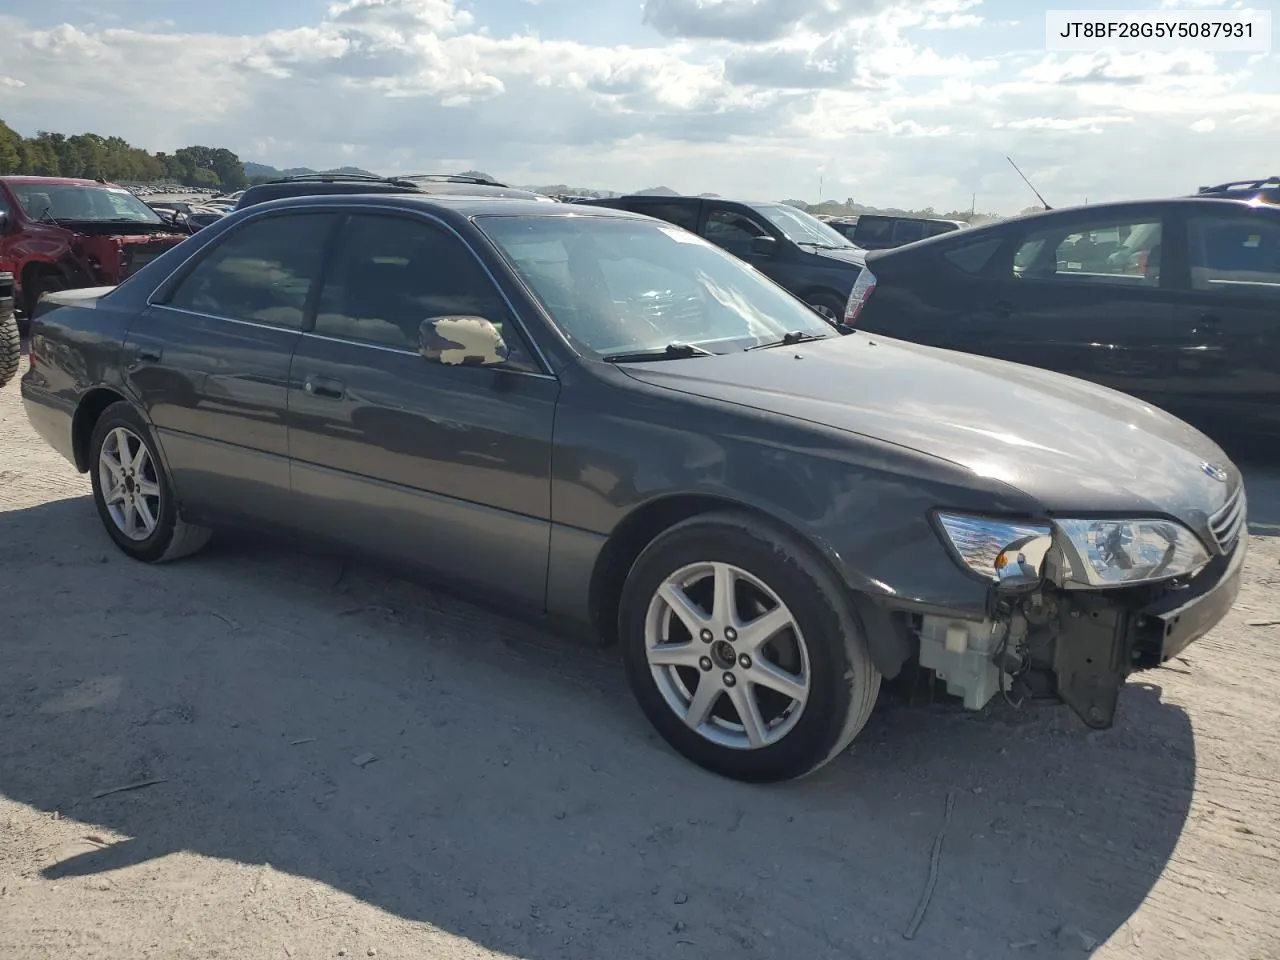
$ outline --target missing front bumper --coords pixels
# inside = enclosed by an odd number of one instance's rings
[[[1229,611],[1239,592],[1248,540],[1242,537],[1231,555],[1217,558],[1186,586],[1166,590],[1154,601],[1149,592],[1129,590],[1056,592],[1023,598],[1014,605],[1006,601],[991,620],[976,622],[924,616],[919,627],[920,663],[945,681],[949,693],[962,698],[967,709],[980,709],[999,691],[1010,691],[1016,698],[1050,696],[1068,705],[1090,727],[1101,730],[1114,724],[1121,689],[1131,673],[1156,666],[1173,657],[1213,628]]]

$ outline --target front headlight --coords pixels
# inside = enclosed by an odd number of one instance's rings
[[[977,573],[994,581],[1007,582],[1036,582],[1040,579],[1045,555],[1052,544],[1052,529],[1046,525],[1010,522],[978,517],[940,513],[938,520],[951,546],[965,566]]]
[[[1096,587],[1125,586],[1188,575],[1197,571],[1210,561],[1210,555],[1198,538],[1188,529],[1173,521],[1148,519],[1092,520],[1057,520],[1063,552],[1070,568],[1068,577],[1072,583]]]

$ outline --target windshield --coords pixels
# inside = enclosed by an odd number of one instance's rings
[[[820,337],[839,335],[834,326],[745,263],[691,233],[668,224],[630,219],[576,215],[567,217],[491,216],[477,218],[476,224],[495,242],[519,275],[525,279],[562,332],[582,352],[599,359],[621,354],[663,349],[671,344],[693,344],[715,353],[725,353],[776,340],[793,331]]]
[[[761,204],[753,207],[763,215],[789,239],[798,244],[806,244],[843,249],[856,249],[855,245],[839,232],[807,213],[796,208],[783,204]]]
[[[127,190],[119,187],[33,182],[11,182],[10,187],[26,215],[33,220],[89,222],[119,222],[160,223],[164,222],[153,210]]]

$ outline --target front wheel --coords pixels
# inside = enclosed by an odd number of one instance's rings
[[[753,782],[783,781],[809,774],[842,752],[866,723],[881,684],[841,586],[803,544],[750,518],[727,513],[694,518],[664,532],[641,553],[626,580],[618,623],[629,681],[643,711],[664,739],[688,759],[722,776]]]
[[[108,406],[96,424],[92,435],[90,469],[95,505],[108,534],[120,549],[132,558],[146,562],[163,562],[180,558],[200,550],[210,538],[210,530],[186,523],[181,519],[171,483],[153,446],[148,427],[131,405],[122,401]]]
[[[10,312],[0,314],[0,389],[8,384],[19,372],[21,360],[21,335],[16,317]]]

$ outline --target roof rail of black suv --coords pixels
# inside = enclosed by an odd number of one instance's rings
[[[468,183],[480,185],[509,188],[509,184],[504,183],[488,178],[465,175],[443,174],[415,174],[402,176],[395,179],[406,181],[423,181]]]
[[[1246,191],[1259,189],[1270,186],[1280,186],[1280,175],[1261,179],[1233,181],[1211,186],[1203,186],[1198,189],[1198,194],[1208,194],[1235,191]]]
[[[409,187],[417,186],[408,179],[401,177],[392,178],[369,174],[341,173],[335,172],[293,175],[281,177],[264,182],[269,183],[316,182],[373,182],[394,184]]]

